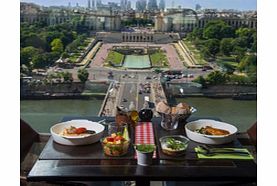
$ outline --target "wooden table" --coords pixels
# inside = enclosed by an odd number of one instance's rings
[[[185,135],[184,128],[184,124],[180,124],[177,130],[171,131],[166,131],[161,128],[160,123],[160,118],[154,118],[152,121],[154,129],[156,145],[158,145],[157,156],[152,165],[146,167],[137,165],[136,159],[132,158],[111,159],[107,158],[101,159],[88,158],[72,159],[69,158],[65,159],[60,158],[56,159],[54,158],[50,159],[40,158],[35,164],[27,177],[29,181],[105,181],[122,181],[133,180],[137,182],[137,185],[149,185],[150,181],[220,181],[249,182],[256,182],[257,176],[257,166],[255,162],[251,160],[209,160],[197,159],[196,154],[192,152],[192,148],[199,143],[191,141],[186,155],[175,160],[161,153],[158,139],[162,136],[174,134],[181,134]],[[67,121],[73,119],[86,119],[94,121],[99,121],[103,119],[110,121],[115,119],[112,117],[66,117],[61,121]],[[55,142],[50,138],[47,145],[55,145]],[[230,146],[240,146],[239,142],[237,140]],[[192,117],[187,120],[190,121],[201,118]],[[65,152],[71,155],[75,152]]]

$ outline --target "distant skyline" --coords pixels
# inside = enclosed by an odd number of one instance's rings
[[[257,8],[257,0],[169,0],[165,0],[166,4],[167,9],[168,8],[172,7],[172,2],[174,1],[174,7],[176,7],[180,5],[184,8],[190,8],[195,9],[195,4],[199,4],[204,8],[228,9],[245,10],[256,10]],[[40,5],[47,6],[58,6],[62,5],[67,6],[69,2],[70,2],[72,6],[75,6],[78,2],[79,6],[87,7],[87,1],[89,0],[19,0],[22,2],[32,2]],[[107,2],[115,2],[119,3],[121,1],[119,0],[102,0],[103,4],[107,4]],[[135,8],[135,4],[136,0],[131,0],[132,4],[132,8]],[[157,0],[158,4],[160,0]]]

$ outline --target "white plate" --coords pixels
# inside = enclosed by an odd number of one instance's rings
[[[190,122],[185,125],[185,130],[188,138],[192,140],[200,143],[209,144],[223,144],[228,143],[232,141],[236,138],[237,128],[234,126],[230,124],[213,120],[205,119],[200,119],[202,120],[198,120]],[[219,136],[208,135],[202,134],[195,132],[196,129],[200,129],[202,127],[207,127],[205,126],[210,126],[212,127],[221,129],[229,131],[230,133],[229,135],[225,135]]]
[[[99,141],[103,134],[105,127],[101,124],[87,120],[70,120],[70,121],[59,123],[55,125],[50,128],[50,131],[53,137],[54,141],[60,144],[67,145],[85,145],[93,143]],[[77,128],[81,127],[85,127],[88,130],[92,130],[96,132],[95,134],[91,134],[84,136],[64,136],[59,134],[66,128],[70,128],[68,127],[73,126]]]

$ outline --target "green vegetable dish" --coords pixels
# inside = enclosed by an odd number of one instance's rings
[[[140,152],[145,153],[153,152],[155,149],[155,145],[147,144],[143,144],[141,145],[135,145],[136,150]]]
[[[173,138],[169,138],[166,140],[167,148],[169,148],[176,151],[184,150],[185,148],[185,143],[182,142],[178,140],[176,140]]]
[[[160,140],[163,153],[170,156],[180,156],[184,154],[186,149],[188,145],[189,140],[183,136],[177,135],[176,136],[172,136],[162,137]]]

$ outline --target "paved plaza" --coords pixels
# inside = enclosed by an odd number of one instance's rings
[[[165,50],[167,58],[168,58],[169,66],[170,69],[183,69],[184,67],[183,63],[181,62],[175,49],[171,44],[162,44],[142,43],[104,43],[97,53],[95,57],[90,65],[90,67],[102,67],[106,58],[107,57],[110,50],[115,46],[120,46],[139,47],[159,47]]]

